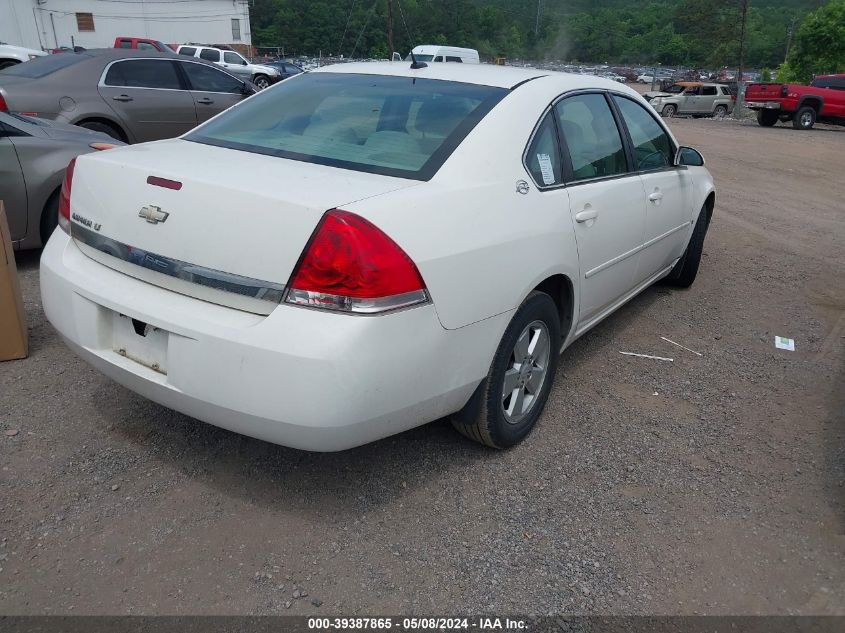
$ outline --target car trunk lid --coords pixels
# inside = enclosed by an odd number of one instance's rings
[[[317,224],[326,210],[418,184],[414,181],[347,170],[174,139],[80,157],[75,169],[71,200],[71,234],[85,254],[124,273],[171,290],[235,308],[267,314],[280,302],[286,283]]]

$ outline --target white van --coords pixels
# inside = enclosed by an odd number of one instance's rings
[[[414,48],[412,51],[418,62],[447,62],[470,63],[478,64],[480,61],[478,51],[473,49],[432,45],[421,45]],[[407,59],[410,60],[410,54]]]

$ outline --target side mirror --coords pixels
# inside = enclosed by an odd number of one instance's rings
[[[696,150],[690,147],[681,146],[678,149],[675,156],[675,166],[704,166],[705,162],[703,156]]]
[[[248,84],[244,83],[242,86],[241,91],[243,95],[250,96],[256,94],[256,90]]]

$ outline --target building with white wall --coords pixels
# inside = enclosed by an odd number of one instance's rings
[[[251,34],[249,16],[249,0],[0,0],[0,41],[30,48],[48,50],[65,46],[81,46],[87,48],[112,47],[117,36],[127,36],[151,38],[170,44],[192,42],[244,45],[251,45]]]

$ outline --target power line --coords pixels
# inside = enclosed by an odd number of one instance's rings
[[[367,15],[367,18],[365,22],[364,26],[359,34],[354,47],[350,56],[354,58],[354,54],[367,27],[371,18],[375,8],[379,0],[375,0],[370,10]]]

